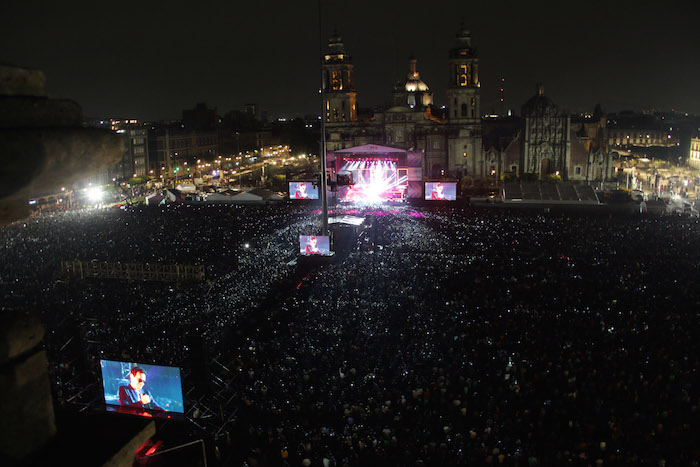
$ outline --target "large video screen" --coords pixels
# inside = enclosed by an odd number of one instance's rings
[[[452,201],[456,200],[457,185],[456,182],[425,182],[425,200],[445,200]]]
[[[102,377],[105,402],[112,410],[146,416],[151,416],[156,413],[169,412],[184,414],[184,409],[180,369],[175,367],[106,360],[101,360]]]
[[[294,181],[289,183],[289,195],[290,199],[319,199],[318,187],[309,181]]]
[[[305,255],[330,255],[330,240],[328,236],[306,236],[302,235],[300,238],[300,254]]]

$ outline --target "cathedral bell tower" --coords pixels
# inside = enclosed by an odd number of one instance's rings
[[[448,112],[447,116],[450,132],[448,143],[448,166],[451,173],[463,176],[472,176],[483,177],[491,172],[491,166],[487,167],[482,156],[480,99],[480,86],[478,65],[479,59],[476,51],[471,44],[471,36],[468,30],[462,25],[456,36],[455,46],[450,50],[448,62],[449,70],[448,87],[446,92]]]
[[[356,91],[354,86],[353,67],[350,56],[345,53],[342,38],[335,33],[328,42],[328,50],[323,59],[323,68],[324,114],[327,124],[333,125],[347,123],[352,123],[357,121]]]
[[[456,37],[456,46],[450,50],[449,59],[449,77],[447,93],[449,113],[448,118],[450,122],[475,123],[480,121],[480,84],[478,70],[479,61],[476,50],[471,45],[471,37],[469,31],[462,26]]]

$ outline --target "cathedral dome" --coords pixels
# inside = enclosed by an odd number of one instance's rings
[[[409,70],[405,80],[398,81],[394,88],[394,105],[406,105],[411,108],[422,110],[433,103],[432,98],[432,92],[426,83],[421,80],[416,66],[417,60],[412,56],[409,60]]]
[[[430,91],[429,87],[421,80],[419,76],[415,75],[417,76],[412,76],[408,78],[405,84],[405,90],[409,92],[424,91]]]
[[[558,113],[558,109],[552,100],[544,95],[542,84],[537,84],[537,93],[522,106],[521,112],[522,116],[542,116],[555,115]]]
[[[417,61],[415,57],[411,56],[409,59],[409,72],[407,75],[406,80],[401,87],[404,87],[406,92],[429,92],[430,90],[428,86],[420,78],[420,76],[417,70]]]

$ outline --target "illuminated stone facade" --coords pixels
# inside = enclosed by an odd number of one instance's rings
[[[356,91],[354,86],[353,67],[351,58],[345,51],[341,37],[336,34],[329,41],[328,52],[323,58],[323,80],[325,103],[324,111],[326,122],[333,124],[349,124],[357,121]]]
[[[688,160],[690,166],[696,168],[700,168],[700,138],[692,138],[690,144],[690,150]]]
[[[522,174],[533,174],[539,177],[555,174],[559,175],[563,178],[567,178],[571,154],[570,149],[570,121],[569,117],[559,112],[557,106],[543,93],[543,87],[539,84],[536,95],[523,106],[521,114],[524,119],[525,127],[523,133],[523,156],[520,170]]]
[[[573,125],[570,117],[560,111],[541,89],[523,107],[523,119],[483,120],[480,107],[481,91],[478,53],[472,46],[470,32],[461,28],[448,55],[447,106],[440,107],[433,105],[433,95],[428,85],[421,80],[416,58],[410,57],[406,78],[394,85],[391,108],[377,108],[366,114],[357,111],[357,94],[354,86],[352,64],[338,35],[331,38],[323,64],[327,150],[332,151],[369,144],[384,145],[409,150],[420,150],[423,154],[423,173],[425,178],[499,178],[505,174],[521,177],[538,178],[556,174],[566,180],[603,181],[611,177],[612,166],[608,152],[604,116]],[[485,125],[489,127],[489,135],[484,134]]]
[[[422,151],[424,164],[423,171],[426,177],[460,177],[464,175],[485,176],[481,150],[480,84],[478,78],[478,56],[471,46],[470,33],[463,28],[457,35],[455,47],[450,51],[449,60],[450,71],[448,97],[452,102],[456,102],[456,114],[451,114],[449,108],[439,108],[434,105],[432,91],[420,78],[416,58],[409,58],[407,77],[393,87],[393,105],[388,108],[375,109],[371,114],[359,116],[357,110],[357,97],[353,82],[352,65],[340,38],[336,35],[329,40],[328,52],[324,57],[324,70],[325,116],[327,128],[327,148],[332,151],[368,144],[377,144]]]
[[[603,182],[611,178],[613,169],[611,157],[607,149],[606,138],[606,118],[598,106],[593,116],[576,120],[560,111],[554,102],[545,95],[543,87],[538,85],[536,94],[524,104],[521,110],[522,119],[518,122],[511,118],[509,123],[501,123],[502,128],[508,126],[505,137],[495,139],[489,134],[484,139],[485,149],[485,159],[493,175],[498,176],[502,173],[526,179],[540,179],[555,175],[564,180],[575,180],[587,182]],[[488,122],[488,126],[498,126],[499,122]]]
[[[628,128],[610,128],[608,131],[608,142],[611,147],[617,147],[625,149],[632,147],[671,147],[680,145],[680,139],[673,131],[660,129]]]

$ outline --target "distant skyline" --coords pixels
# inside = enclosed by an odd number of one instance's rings
[[[446,105],[447,55],[462,20],[472,35],[472,43],[479,51],[483,114],[496,110],[500,80],[504,77],[506,105],[518,113],[522,104],[534,94],[536,83],[543,82],[545,93],[568,112],[591,112],[598,102],[608,111],[653,109],[700,114],[700,91],[697,84],[700,67],[696,50],[700,40],[700,30],[693,24],[694,16],[681,5],[648,6],[639,2],[492,2],[488,5],[463,2],[371,1],[346,2],[323,0],[323,46],[336,28],[354,62],[359,107],[369,108],[390,103],[393,84],[406,75],[408,56],[415,55],[422,80],[433,90],[435,105]],[[171,3],[115,2],[13,2],[3,6],[4,21],[0,33],[0,62],[44,70],[47,76],[50,97],[73,99],[81,105],[87,117],[117,116],[145,120],[179,119],[182,111],[202,101],[222,114],[253,102],[274,117],[319,114],[320,102],[318,3],[313,0],[300,2],[201,2],[185,7]]]

